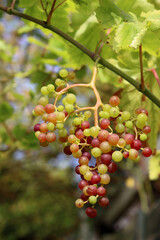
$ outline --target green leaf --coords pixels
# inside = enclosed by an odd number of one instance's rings
[[[145,34],[145,35],[142,41],[143,51],[145,51],[147,52],[151,55],[156,56],[156,57],[160,55],[160,44],[159,35],[155,32],[150,31],[152,30],[148,30]]]
[[[133,21],[131,16],[122,11],[112,0],[99,0],[100,4],[100,8],[99,6],[96,10],[96,16],[99,22],[103,24],[107,29],[111,27],[116,24],[116,17],[120,17],[123,21]]]
[[[12,130],[14,136],[15,136],[16,139],[21,140],[23,140],[21,139],[25,136],[26,132],[26,129],[27,131],[26,127],[20,124],[18,124],[13,128],[13,132]]]
[[[32,6],[37,4],[38,1],[39,3],[39,0],[33,0],[35,1],[29,0],[19,0],[19,7],[22,8],[27,8],[32,7]]]
[[[150,180],[157,180],[159,178],[160,172],[160,151],[157,151],[156,155],[151,157],[151,159],[149,161],[149,176]]]
[[[150,11],[146,13],[142,12],[141,17],[145,18],[145,19],[148,23],[151,30],[153,31],[159,29],[160,29],[160,10],[156,10],[154,11]]]
[[[0,122],[3,122],[11,117],[13,113],[13,109],[9,103],[8,102],[4,102],[0,104]]]

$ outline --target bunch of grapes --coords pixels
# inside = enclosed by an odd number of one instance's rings
[[[50,84],[41,88],[41,92],[43,96],[39,99],[38,104],[33,111],[35,116],[41,116],[43,121],[41,124],[37,124],[34,126],[35,136],[39,139],[40,145],[44,147],[53,142],[54,142],[58,136],[58,141],[64,145],[64,153],[67,155],[73,155],[74,158],[78,159],[78,164],[75,169],[75,171],[80,177],[79,188],[82,192],[80,198],[75,201],[76,207],[81,208],[86,204],[87,205],[86,212],[88,217],[93,218],[97,216],[97,211],[95,207],[97,204],[103,207],[108,206],[109,202],[107,195],[107,190],[105,186],[109,184],[110,180],[110,175],[117,170],[117,163],[127,158],[137,162],[140,158],[139,154],[142,153],[143,156],[147,157],[151,156],[152,151],[147,145],[147,139],[151,129],[147,124],[148,113],[147,110],[139,108],[135,112],[135,116],[131,116],[130,112],[126,111],[121,112],[118,106],[121,100],[116,96],[112,96],[109,101],[109,104],[102,104],[99,114],[99,125],[91,126],[89,120],[93,113],[84,107],[82,112],[76,102],[76,97],[73,93],[68,93],[69,86],[67,81],[74,79],[75,73],[62,69],[59,73],[60,78],[56,79],[55,83],[56,87],[52,84]],[[64,124],[69,117],[71,117],[73,126],[68,131]],[[54,103],[49,103],[49,99],[55,97]],[[90,164],[92,157],[94,164]]]

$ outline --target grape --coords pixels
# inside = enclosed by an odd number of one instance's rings
[[[147,147],[145,147],[142,152],[143,156],[148,157],[150,157],[152,155],[152,151],[151,148]]]
[[[107,120],[110,116],[109,112],[104,111],[100,111],[99,114],[99,116],[102,118],[106,118]]]
[[[56,129],[58,129],[62,130],[64,128],[64,124],[62,123],[57,123],[56,125]]]
[[[38,138],[38,136],[42,133],[40,131],[36,131],[35,134],[36,138]]]
[[[86,190],[86,191],[89,196],[96,195],[97,194],[97,190],[96,186],[92,185],[89,185]]]
[[[97,190],[97,194],[100,196],[104,196],[106,193],[106,189],[105,188],[101,186],[102,187],[98,187]]]
[[[55,133],[51,132],[49,133],[47,133],[46,138],[48,142],[54,142],[56,140],[56,136]]]
[[[81,195],[81,199],[84,201],[87,201],[89,197],[90,196],[86,196],[84,193]]]
[[[81,199],[77,199],[75,202],[76,207],[81,208],[84,206],[84,201]]]
[[[71,152],[74,153],[78,151],[79,150],[79,146],[76,144],[71,144],[70,149]]]
[[[53,113],[55,110],[55,108],[53,104],[47,104],[45,107],[45,108],[46,113],[50,114],[48,113]]]
[[[100,148],[96,147],[91,150],[91,155],[92,153],[93,157],[99,157],[101,155],[101,151]]]
[[[49,143],[47,142],[40,142],[40,146],[45,147],[47,147]]]
[[[55,113],[52,113],[48,114],[48,119],[47,117],[48,122],[51,122],[55,124],[57,120],[57,117]]]
[[[101,158],[102,163],[107,165],[108,167],[110,165],[112,158],[113,157],[109,154],[103,154],[102,153]]]
[[[80,175],[80,165],[77,165],[75,169],[75,172]],[[72,153],[72,152],[71,151],[71,153]]]
[[[44,133],[40,133],[42,134],[39,134],[38,138],[41,143],[47,142],[46,141],[46,134]]]
[[[34,109],[35,114],[38,116],[43,115],[45,112],[44,106],[40,105],[36,105],[36,107]]]
[[[105,197],[101,197],[98,202],[101,207],[105,207],[109,205],[109,199]]]
[[[94,196],[90,196],[88,200],[90,201],[88,202],[94,205],[97,201],[97,198]]]
[[[89,136],[91,135],[90,129],[85,129],[83,133],[84,133],[84,135],[88,137]]]
[[[123,123],[124,122],[121,116],[120,116],[116,119],[116,123]]]
[[[59,72],[59,76],[63,78],[66,78],[68,75],[68,71],[65,69],[61,69]]]
[[[42,116],[42,120],[46,122],[48,121],[48,114],[46,113],[45,112]]]
[[[102,119],[100,123],[101,130],[102,129],[106,129],[110,126],[110,122],[109,119]]]
[[[104,106],[103,104],[103,111],[110,112],[111,106],[109,104],[105,104]]]
[[[118,96],[112,96],[109,100],[109,104],[115,107],[116,106],[118,106],[120,102],[120,100]]]
[[[138,108],[140,109],[136,109],[135,112],[137,115],[141,113],[145,113],[147,117],[148,115],[148,111],[146,109]]]
[[[86,209],[86,213],[88,217],[93,218],[97,216],[97,210],[93,208],[89,207]]]
[[[123,154],[119,151],[114,151],[112,155],[112,159],[116,162],[120,162],[123,158]]]
[[[128,151],[124,151],[123,154],[123,155],[124,158],[128,158],[129,156],[129,152]]]
[[[101,130],[98,135],[98,140],[101,142],[106,141],[108,139],[109,133],[107,130]]]
[[[146,123],[144,122],[145,123],[141,123],[137,121],[136,122],[136,127],[140,129],[143,129]]]
[[[39,105],[43,105],[43,106],[47,105],[49,101],[48,102],[48,98],[43,96],[43,97],[40,98],[38,102]]]
[[[81,123],[81,127],[83,130],[86,129],[90,128],[90,125],[88,121],[84,121]]]
[[[73,112],[74,110],[74,106],[71,104],[66,104],[65,106],[65,110],[69,113]]]
[[[125,142],[126,140],[126,144],[131,144],[134,140],[134,136],[131,134],[126,134],[124,137]]]
[[[140,140],[136,139],[132,142],[131,147],[132,148],[138,150],[141,148],[142,144]]]
[[[118,133],[123,133],[125,129],[124,125],[122,123],[118,123],[115,128]]]
[[[91,157],[91,154],[89,152],[85,152],[81,155],[86,156],[90,161]]]
[[[60,92],[63,88],[64,90],[64,86],[60,85],[62,86],[58,86],[56,89],[56,92]],[[61,94],[58,98],[59,101],[62,97],[62,96]]]
[[[100,164],[98,167],[98,172],[101,174],[105,174],[106,173],[108,169],[106,165],[104,164]]]
[[[131,121],[126,121],[125,126],[130,129],[134,128],[133,127],[133,122]]]
[[[90,171],[88,171],[84,174],[84,178],[89,181],[90,181],[93,175],[94,174]]]
[[[108,167],[108,171],[109,173],[113,173],[117,170],[117,166],[116,163],[112,162],[111,163]]]
[[[48,84],[47,87],[47,91],[50,93],[54,93],[55,92],[55,88],[53,84]]]
[[[64,128],[60,130],[58,130],[58,133],[60,137],[64,137],[67,136],[67,130]]]
[[[94,127],[90,128],[90,133],[92,137],[97,137],[99,132],[99,128],[97,127]]]
[[[68,142],[71,143],[75,143],[77,141],[77,137],[73,134],[72,134],[68,136]]]
[[[91,113],[90,111],[86,111],[85,110],[84,115],[86,118],[90,118],[92,114]]]
[[[143,131],[145,134],[149,134],[151,132],[151,128],[149,126],[145,126],[143,129]]]
[[[88,195],[87,190],[89,186],[88,185],[83,188],[83,193],[87,196],[89,196],[89,193]]]
[[[48,91],[46,86],[43,86],[41,89],[42,96],[43,95],[48,95],[49,91]]]
[[[92,147],[94,148],[95,147],[99,147],[100,145],[100,143],[98,139],[96,138],[94,138],[91,142]]]
[[[40,124],[36,124],[34,127],[34,131],[37,132],[35,131],[40,131]]]
[[[121,115],[123,120],[125,121],[129,120],[131,116],[129,112],[127,111],[123,111]]]
[[[86,180],[82,180],[78,183],[80,184],[78,185],[81,190],[83,190],[84,187],[88,185],[88,182]]]
[[[112,148],[109,142],[105,141],[107,142],[102,142],[100,145],[100,149],[102,153],[106,153],[110,152]]]
[[[141,142],[142,141],[146,141],[147,139],[147,135],[145,134],[141,134],[140,137]]]
[[[66,143],[68,138],[68,135],[64,136],[66,137],[61,137],[60,135],[59,139],[59,142],[62,143]]]
[[[110,176],[107,174],[103,174],[101,175],[101,179],[100,183],[103,184],[108,184],[110,181]]]
[[[89,166],[85,165],[81,165],[79,170],[82,175],[87,174],[85,173],[89,171]]]
[[[80,158],[82,156],[82,152],[83,151],[79,150],[75,153],[72,153],[73,157],[76,158]]]
[[[130,149],[129,152],[129,157],[131,160],[135,160],[138,156],[138,151],[135,149]]]
[[[48,130],[47,123],[42,123],[40,126],[40,131],[44,133],[48,132]]]
[[[126,146],[126,141],[122,138],[120,138],[118,142],[118,146],[121,146],[119,147],[124,148],[125,144]]]
[[[119,109],[115,107],[112,107],[110,110],[110,115],[113,119],[114,118],[118,117],[119,113]]]
[[[85,156],[81,156],[79,159],[79,164],[82,165],[88,165],[89,161],[89,159]]]
[[[109,134],[108,141],[111,145],[116,146],[119,140],[119,136],[116,134],[111,134],[110,136]]]
[[[147,117],[145,113],[140,113],[137,117],[137,121],[141,124],[145,123],[147,121]]]
[[[56,112],[56,115],[57,121],[63,121],[65,118],[65,114],[62,112]]]
[[[76,101],[76,96],[74,94],[70,93],[66,96],[66,99],[67,103],[72,104],[74,104]]]
[[[63,105],[59,105],[57,108],[57,109],[59,112],[63,112],[64,110],[64,106]]]
[[[97,174],[96,174],[92,176],[91,181],[92,184],[97,184],[101,181],[101,177]]]
[[[76,76],[75,72],[73,71],[69,71],[68,74],[68,76],[67,76],[69,80],[73,80]]]
[[[66,155],[71,155],[72,153],[70,150],[70,146],[66,146],[63,150]]]

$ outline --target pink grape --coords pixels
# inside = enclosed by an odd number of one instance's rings
[[[110,125],[110,120],[108,119],[102,119],[100,123],[101,130],[102,129],[107,129]]]
[[[98,138],[100,142],[106,141],[108,139],[109,133],[107,130],[101,130],[98,135]]]
[[[132,144],[132,143],[134,140],[134,136],[131,134],[127,134],[124,136],[124,140],[126,141],[126,144]]]
[[[119,136],[116,134],[111,134],[110,136],[109,134],[108,141],[111,145],[116,146],[119,140]]]
[[[81,127],[83,130],[86,129],[90,128],[90,123],[88,121],[84,121],[81,123]]]
[[[118,96],[112,96],[109,101],[109,104],[115,107],[116,106],[118,106],[120,102],[120,100]]]
[[[106,193],[106,189],[105,188],[101,186],[102,187],[98,187],[97,190],[97,194],[100,196],[104,196]]]
[[[46,142],[46,134],[45,133],[41,133],[38,137],[39,141],[42,143]]]
[[[80,184],[78,185],[81,190],[83,190],[84,187],[88,185],[88,182],[86,180],[82,180],[78,183]]]
[[[47,104],[45,107],[45,108],[46,113],[50,114],[48,113],[53,113],[55,110],[55,108],[53,104]]]
[[[92,147],[99,147],[100,146],[100,142],[99,142],[98,138],[94,138],[91,142]]]
[[[39,116],[44,114],[45,112],[44,106],[40,105],[36,105],[36,107],[34,109],[35,114]]]
[[[52,132],[48,133],[47,132],[46,138],[48,142],[54,142],[56,139],[56,134]]]

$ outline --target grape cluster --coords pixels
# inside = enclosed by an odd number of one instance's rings
[[[94,208],[97,203],[103,207],[108,206],[109,202],[107,195],[107,190],[105,186],[109,184],[110,180],[110,174],[114,173],[117,169],[117,162],[121,162],[123,158],[128,158],[136,162],[140,159],[139,153],[146,157],[151,156],[152,151],[147,145],[147,139],[151,129],[147,124],[148,113],[147,110],[139,108],[135,112],[135,116],[131,116],[130,112],[126,111],[120,112],[119,107],[120,99],[116,96],[112,96],[109,101],[109,104],[103,104],[99,113],[99,126],[90,126],[90,119],[92,115],[91,111],[85,110],[83,107],[83,111],[77,106],[76,97],[73,93],[68,93],[68,85],[67,80],[73,80],[76,74],[63,69],[59,73],[60,78],[55,80],[56,90],[54,85],[50,84],[41,88],[41,92],[43,96],[39,99],[38,103],[33,112],[35,116],[42,116],[43,123],[34,125],[35,134],[39,141],[41,146],[48,146],[48,144],[54,142],[58,136],[59,142],[64,144],[64,153],[67,155],[73,155],[78,161],[75,171],[80,177],[79,188],[82,192],[80,198],[75,201],[76,207],[81,208],[86,204],[90,204],[86,209],[86,213],[88,217],[93,218],[97,215],[97,210]],[[64,124],[70,116],[72,120],[72,126],[69,131],[65,128]],[[54,97],[55,99],[54,103],[49,103],[49,99]],[[93,160],[94,164],[91,164],[91,157]]]

